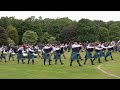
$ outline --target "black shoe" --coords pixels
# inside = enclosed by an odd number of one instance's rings
[[[78,65],[81,67],[82,67],[82,65]]]
[[[94,58],[93,61],[95,60]]]
[[[72,66],[71,63],[70,66]]]
[[[64,63],[61,63],[62,66]]]
[[[84,65],[86,64],[85,62]]]

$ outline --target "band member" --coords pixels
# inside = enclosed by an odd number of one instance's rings
[[[67,46],[68,52],[70,52],[71,48],[71,44],[69,43]]]
[[[12,58],[14,62],[14,59],[15,53],[13,49],[14,48],[10,48],[9,53],[9,62],[11,57]]]
[[[93,61],[98,58],[98,62],[101,63],[100,60],[102,48],[101,49],[99,45],[96,45],[95,48],[95,53],[93,57],[94,58]]]
[[[61,51],[60,53],[61,49],[60,46],[56,46],[55,51],[55,58],[54,56],[55,60],[55,64],[57,64],[57,60],[59,59],[62,66],[64,63],[62,63],[61,56]]]
[[[24,50],[22,50],[23,58],[24,60],[28,58],[28,55],[27,48],[24,48]]]
[[[73,60],[77,60],[78,65],[81,66],[82,66],[80,63],[80,56],[79,52],[81,48],[81,47],[76,41],[72,46],[72,50],[71,57],[70,66],[72,66],[72,64]]]
[[[113,49],[114,45],[113,47],[111,44],[109,44],[107,50],[107,52],[105,58],[107,61],[107,57],[110,56],[111,58],[111,60],[113,60],[112,53]]]
[[[34,51],[32,46],[31,46],[29,47],[28,48],[28,65],[30,61],[30,59],[32,59],[32,64],[34,64]]]
[[[59,47],[61,48],[60,50],[61,56],[62,54],[65,60],[66,58],[64,52],[65,52],[64,47],[66,46],[62,45]]]
[[[41,57],[40,54],[41,50],[40,50],[39,46],[35,46],[34,49],[35,53],[35,58],[38,58],[36,56],[39,56],[39,59]]]
[[[22,60],[22,64],[26,64],[25,63],[23,59],[23,55],[22,50],[23,52],[23,47],[21,45],[18,49],[18,56],[17,54],[18,63],[19,65],[19,60]]]
[[[80,46],[80,51],[82,51],[83,46],[80,42],[79,44],[81,47]],[[83,60],[80,54],[79,55],[80,59]]]
[[[1,52],[1,61],[3,57],[6,63],[7,61],[6,62],[7,50],[6,49],[3,45]]]
[[[88,44],[88,46],[86,48],[86,52],[84,64],[86,64],[87,59],[90,59],[92,65],[94,65],[92,59],[92,52],[94,47],[92,46],[94,45]]]
[[[104,42],[101,46],[102,49],[100,53],[100,57],[104,57],[106,62],[107,62],[106,58],[105,57],[105,52],[107,48],[105,45],[105,44]]]
[[[44,64],[44,66],[47,59],[49,60],[49,65],[51,65],[50,61],[51,63],[51,57],[50,53],[52,49],[53,48],[48,45],[47,44],[44,48],[43,46],[42,52],[43,50],[43,54]]]

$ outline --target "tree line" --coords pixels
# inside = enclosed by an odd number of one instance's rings
[[[17,19],[14,17],[1,17],[0,20],[0,45],[16,44],[21,44],[26,43],[30,44],[41,43],[53,43],[58,41],[62,43],[67,43],[71,41],[86,42],[86,41],[90,42],[99,41],[103,41],[108,42],[114,40],[120,40],[120,21],[113,21],[105,22],[101,20],[91,20],[84,18],[80,19],[79,21],[75,21],[70,19],[67,17],[54,19],[48,18],[42,19],[42,18],[40,15],[39,18],[34,17],[36,16],[31,16],[24,20],[22,19]]]

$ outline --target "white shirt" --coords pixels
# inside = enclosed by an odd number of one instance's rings
[[[57,47],[56,49],[55,47],[55,50],[59,50],[61,49]]]
[[[88,45],[87,48],[87,49],[90,48],[95,48]]]
[[[42,49],[49,49],[51,47],[46,46]]]
[[[108,48],[103,45],[100,46],[103,48]]]
[[[102,48],[96,47],[95,48],[95,49],[100,50],[102,50]]]
[[[73,48],[81,47],[82,45],[77,44],[79,45],[77,45],[73,44],[72,47]]]

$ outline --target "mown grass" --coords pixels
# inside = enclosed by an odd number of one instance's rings
[[[82,60],[81,62],[82,66],[83,67],[79,67],[76,61],[73,62],[73,66],[71,67],[69,66],[70,62],[70,52],[65,52],[65,55],[67,59],[64,59],[62,56],[62,60],[64,63],[64,65],[61,65],[59,61],[58,61],[56,66],[53,57],[52,55],[52,61],[50,66],[49,66],[47,61],[45,67],[43,64],[43,59],[39,58],[35,59],[35,63],[33,66],[31,61],[30,64],[27,64],[27,59],[23,65],[21,61],[20,64],[17,64],[17,59],[15,59],[15,61],[9,61],[7,60],[6,64],[3,59],[0,63],[0,79],[112,79],[117,78],[108,75],[104,73],[97,69],[97,66],[101,64],[101,63],[99,64],[97,60],[93,62],[95,63],[95,65],[91,65],[91,63],[89,59],[86,64],[87,65],[83,65],[84,60]],[[113,53],[114,62],[113,60],[112,62],[110,58],[107,59],[109,60],[108,63],[101,67],[101,68],[111,72],[115,74],[120,76],[120,53]],[[81,52],[81,55],[83,59],[84,59],[85,53],[86,52]],[[104,58],[101,59],[103,65],[104,62],[105,64]]]

